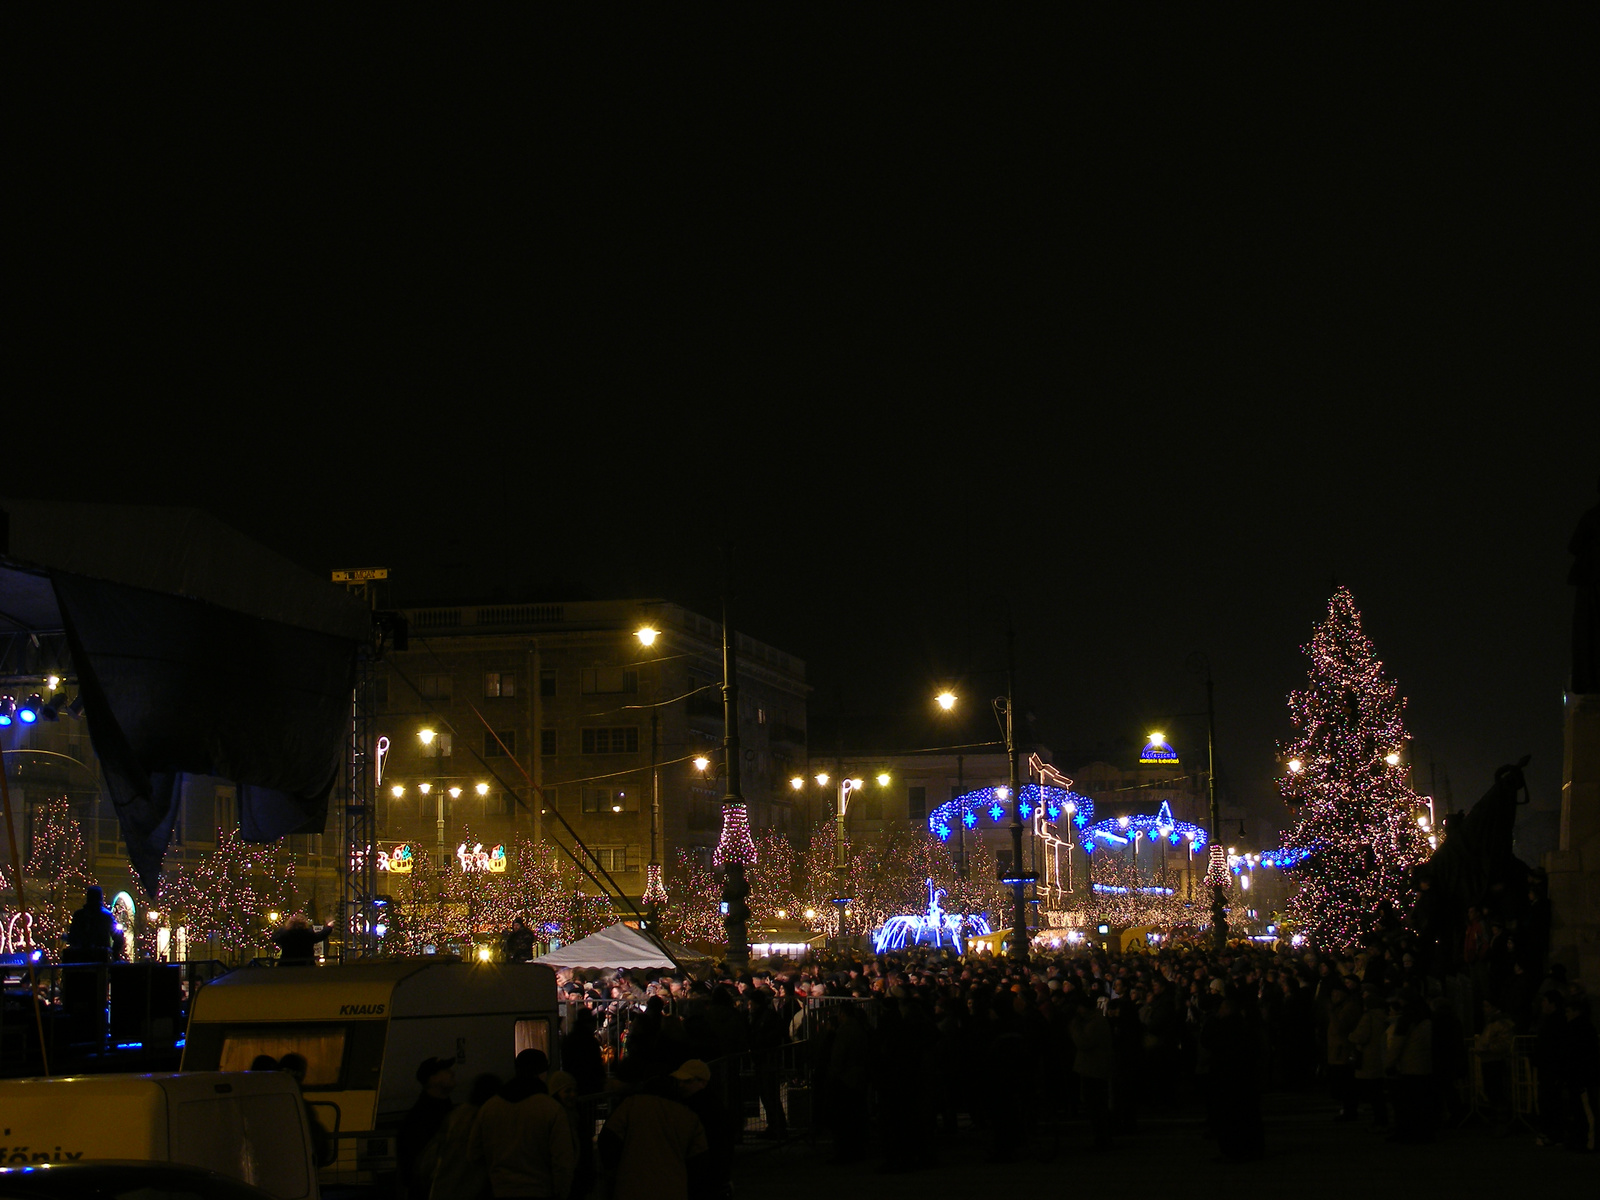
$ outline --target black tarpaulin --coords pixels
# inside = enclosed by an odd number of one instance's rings
[[[267,842],[293,832],[323,832],[329,795],[343,762],[358,644],[354,640],[244,613],[200,600],[60,571],[50,573],[84,702],[84,712],[133,865],[146,889],[154,893],[175,814],[180,772],[237,781],[243,837]]]

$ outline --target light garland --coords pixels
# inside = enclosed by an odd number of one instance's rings
[[[1096,841],[1125,845],[1130,841],[1146,839],[1153,844],[1158,840],[1165,840],[1175,848],[1186,840],[1192,843],[1195,850],[1205,847],[1209,839],[1206,830],[1197,824],[1174,819],[1168,801],[1162,801],[1157,813],[1108,818],[1084,829],[1082,834],[1085,851]]]
[[[985,816],[997,825],[1009,821],[1009,789],[1004,787],[986,787],[965,793],[936,807],[927,818],[929,831],[942,842],[948,841],[959,824],[970,830]],[[1018,789],[1019,814],[1025,821],[1041,814],[1049,825],[1058,824],[1064,815],[1080,830],[1094,817],[1094,802],[1090,798],[1060,787],[1029,783]]]
[[[647,905],[664,905],[668,903],[668,894],[663,881],[663,867],[659,864],[653,863],[646,866],[646,886],[641,897],[642,902]]]
[[[757,861],[756,848],[750,832],[747,807],[742,804],[724,804],[722,808],[723,818],[721,833],[714,857],[715,864],[720,866],[732,863],[749,865]]]

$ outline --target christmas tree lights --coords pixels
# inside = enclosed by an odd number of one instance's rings
[[[1407,904],[1409,870],[1428,855],[1426,836],[1413,817],[1420,800],[1407,784],[1399,753],[1408,737],[1403,722],[1405,702],[1362,630],[1361,616],[1349,591],[1340,587],[1331,598],[1326,619],[1317,625],[1305,650],[1310,660],[1308,687],[1292,693],[1288,704],[1297,735],[1279,749],[1288,766],[1279,786],[1298,818],[1284,841],[1282,855],[1296,859],[1300,888],[1289,904],[1292,918],[1315,946],[1343,950],[1360,945],[1377,930],[1396,920]]]
[[[88,867],[88,856],[79,821],[66,797],[51,799],[34,808],[31,840],[23,871],[32,922],[16,920],[13,935],[25,940],[31,936],[33,945],[55,954],[59,939],[65,935],[73,911],[82,905],[86,889],[99,883]],[[8,869],[0,864],[0,896],[14,896],[14,883]],[[0,925],[12,928],[12,912],[0,912]]]
[[[173,924],[186,926],[190,941],[214,939],[234,955],[248,947],[265,947],[270,940],[268,912],[289,913],[296,905],[294,864],[285,841],[264,845],[245,842],[236,829],[219,836],[216,849],[203,855],[200,861],[175,873],[170,886],[163,888],[162,899],[173,914]]]

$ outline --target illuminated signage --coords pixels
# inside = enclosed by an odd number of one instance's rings
[[[463,842],[456,852],[462,871],[484,871],[494,873],[504,873],[508,864],[504,844],[497,845],[491,850],[485,851],[481,843],[469,849]]]
[[[1162,733],[1154,732],[1149,735],[1149,741],[1140,754],[1139,763],[1175,764],[1179,761],[1179,757],[1174,749],[1167,744]]]
[[[408,844],[403,843],[394,847],[393,852],[378,851],[377,867],[379,871],[395,874],[408,874],[412,872],[414,864],[414,855],[412,847]]]

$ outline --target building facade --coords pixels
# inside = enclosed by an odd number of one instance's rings
[[[518,836],[555,841],[609,874],[624,893],[637,900],[644,888],[655,825],[656,857],[670,867],[681,851],[708,861],[720,833],[725,779],[721,624],[668,601],[634,600],[403,609],[410,630],[407,650],[389,653],[378,667],[377,732],[389,745],[378,798],[377,835],[387,853],[403,843],[449,859],[465,848],[505,846]],[[753,830],[797,831],[797,803],[787,781],[806,756],[807,687],[803,660],[741,634],[738,640],[740,781]],[[646,628],[656,631],[648,646],[638,635]]]

